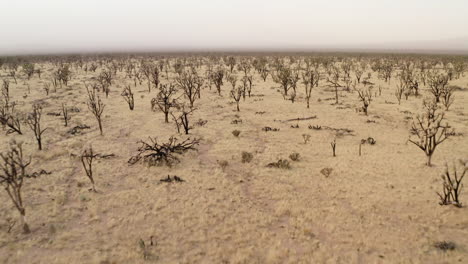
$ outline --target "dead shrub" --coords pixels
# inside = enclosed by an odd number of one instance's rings
[[[462,187],[462,181],[465,175],[468,170],[467,163],[463,162],[464,161],[458,160],[458,167],[456,163],[453,164],[452,172],[449,169],[448,164],[446,164],[444,174],[442,175],[443,185],[443,191],[441,195],[441,193],[437,193],[440,198],[440,205],[453,205],[457,207],[461,207],[462,205],[459,199]]]
[[[299,161],[300,159],[300,154],[296,152],[292,153],[289,155],[289,158],[293,161]]]
[[[319,172],[326,177],[329,177],[331,174],[333,170],[332,168],[326,167],[328,168],[324,168]]]
[[[273,162],[268,164],[267,167],[272,168],[287,169],[291,169],[290,162],[288,160],[284,159],[280,159],[276,162]]]
[[[233,130],[232,133],[235,137],[239,137],[239,136],[241,132],[242,131],[237,130]]]
[[[249,163],[251,162],[253,158],[253,154],[245,151],[243,151],[242,154],[242,163]]]
[[[169,138],[168,142],[162,143],[158,143],[156,139],[149,137],[149,142],[139,140],[140,146],[136,155],[131,157],[128,162],[131,165],[141,161],[151,166],[155,166],[166,165],[170,167],[175,164],[180,162],[178,155],[181,155],[190,150],[198,150],[194,147],[199,144],[199,139],[192,139],[188,138],[181,142],[178,142],[178,139],[174,137]]]

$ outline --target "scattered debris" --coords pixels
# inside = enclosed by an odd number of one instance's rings
[[[184,182],[186,181],[181,178],[175,175],[171,178],[171,177],[169,174],[166,178],[160,179],[161,182],[165,182],[169,183],[176,182]]]
[[[292,169],[291,168],[289,161],[285,159],[279,159],[277,162],[273,162],[268,164],[267,167],[272,168],[288,169]]]
[[[69,130],[67,133],[73,135],[81,134],[83,130],[88,129],[90,129],[90,127],[86,125],[79,125],[77,126],[76,126]]]
[[[272,128],[267,126],[263,128],[262,127],[262,131],[269,132],[267,131],[272,131],[276,132],[280,130],[279,128]]]
[[[326,177],[329,177],[331,174],[333,170],[334,169],[330,168],[326,167],[328,168],[324,168],[319,172]]]
[[[434,243],[434,247],[443,251],[446,251],[451,250],[449,251],[455,250],[456,246],[457,245],[453,242],[449,241],[441,241]]]
[[[367,139],[361,139],[361,144],[367,144],[365,143],[372,145],[376,144],[375,138],[374,140],[372,137],[368,137]]]
[[[280,122],[284,122],[299,121],[303,121],[307,120],[316,119],[317,117],[316,115],[314,116],[303,118],[298,118],[288,119]]]

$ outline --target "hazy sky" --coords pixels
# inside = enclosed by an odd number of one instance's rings
[[[454,41],[461,45],[468,44],[468,0],[329,0],[325,1],[301,0],[227,0],[152,0],[0,0],[0,54],[17,53],[92,51],[105,51],[191,49],[211,50],[216,49],[260,49],[307,48],[386,47],[402,43],[410,48],[427,42],[442,41]]]

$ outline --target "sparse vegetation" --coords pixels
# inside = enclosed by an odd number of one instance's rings
[[[26,210],[23,195],[23,188],[24,180],[27,179],[35,178],[43,174],[49,174],[43,170],[41,172],[29,173],[27,169],[31,162],[31,157],[26,158],[23,149],[23,143],[12,140],[9,145],[9,149],[5,152],[0,154],[0,184],[6,192],[20,215],[20,224],[24,233],[30,233],[31,231],[25,218],[26,216]]]
[[[443,185],[443,189],[442,193],[437,193],[440,198],[440,205],[453,205],[457,207],[461,207],[462,205],[459,198],[461,193],[462,186],[462,181],[468,169],[467,163],[460,160],[459,159],[457,163],[453,162],[452,170],[450,170],[448,164],[446,164],[444,174],[442,175]]]
[[[249,163],[251,162],[253,158],[253,154],[245,151],[243,151],[242,154],[242,160],[241,158],[242,163]]]
[[[92,185],[92,186],[91,190],[95,192],[96,192],[95,183],[93,175],[93,162],[94,160],[98,155],[94,153],[94,152],[91,146],[83,151],[80,157],[83,167],[86,173],[86,175],[89,179]]]
[[[199,139],[192,139],[188,138],[180,142],[174,137],[169,138],[168,142],[162,143],[158,143],[156,138],[152,138],[150,137],[148,142],[140,140],[139,142],[140,146],[137,154],[129,159],[128,163],[132,165],[137,163],[141,161],[146,164],[150,166],[158,166],[163,165],[172,166],[180,162],[178,155],[181,155],[190,150],[196,150],[196,147],[199,143]]]
[[[103,135],[102,120],[102,114],[105,107],[105,105],[102,101],[94,88],[90,90],[86,86],[88,96],[88,100],[87,102],[88,108],[92,113],[95,117],[98,123],[100,134]]]
[[[276,162],[273,162],[268,164],[267,167],[272,168],[287,169],[291,169],[290,162],[288,160],[284,159],[280,159]]]
[[[449,136],[448,130],[450,127],[448,123],[444,124],[442,122],[444,121],[445,117],[444,113],[438,111],[438,107],[435,101],[429,100],[424,102],[424,113],[413,118],[413,122],[410,131],[411,135],[409,141],[418,147],[425,152],[427,159],[426,165],[431,167],[431,159],[434,152],[437,146],[445,141]],[[413,140],[411,136],[415,138]]]
[[[34,134],[38,145],[38,149],[42,151],[42,135],[46,130],[47,128],[42,129],[41,127],[42,107],[42,106],[35,104],[37,105],[33,105],[33,110],[28,116],[26,120],[26,122]]]

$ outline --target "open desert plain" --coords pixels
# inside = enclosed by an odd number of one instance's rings
[[[468,159],[468,81],[466,56],[321,53],[315,54],[135,54],[25,57],[7,57],[1,60],[0,77],[2,92],[1,102],[0,171],[0,263],[438,263],[468,263],[468,196],[462,186]]]

